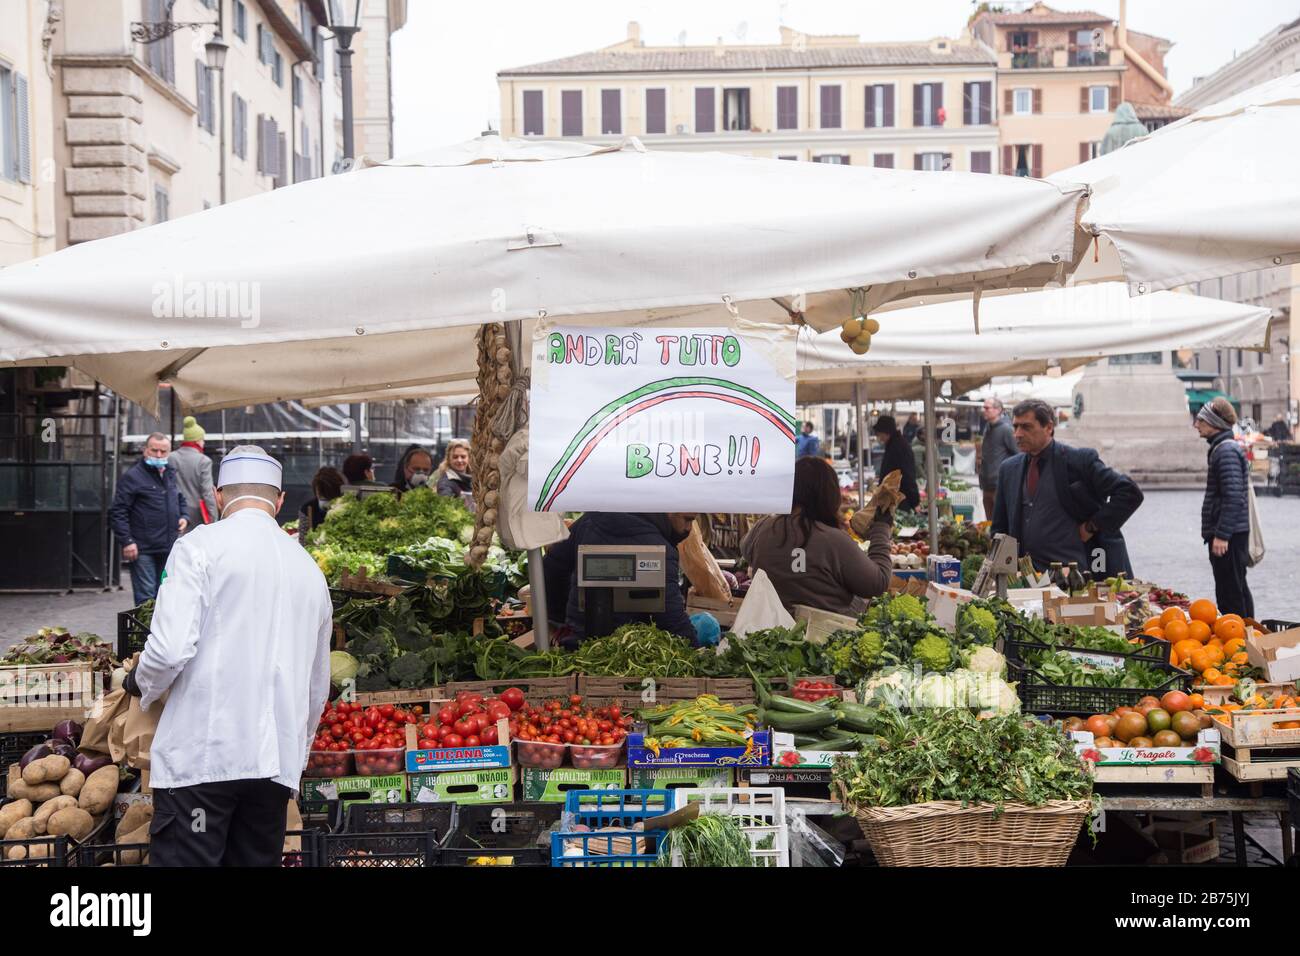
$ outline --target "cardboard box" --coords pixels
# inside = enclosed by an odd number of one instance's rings
[[[1076,752],[1093,762],[1097,766],[1128,766],[1137,767],[1160,766],[1203,766],[1216,764],[1221,761],[1220,745],[1221,739],[1218,730],[1211,729],[1199,731],[1196,747],[1166,747],[1136,748],[1125,746],[1109,748],[1095,748],[1093,734],[1087,731],[1076,731],[1072,733]]]
[[[1248,633],[1246,640],[1246,650],[1250,664],[1263,670],[1270,682],[1282,683],[1300,680],[1300,627],[1264,634]]]
[[[934,582],[927,584],[926,595],[929,610],[940,626],[951,633],[956,629],[957,612],[961,605],[977,598],[973,591]]]
[[[514,768],[422,773],[411,774],[409,778],[409,790],[412,802],[452,802],[460,804],[487,804],[512,802],[516,773]]]
[[[407,777],[400,775],[367,777],[359,776],[332,778],[303,778],[301,791],[304,801],[339,800],[345,808],[354,803],[396,803],[405,802]]]
[[[708,746],[673,748],[661,748],[657,754],[644,746],[644,734],[634,732],[628,736],[628,766],[716,766],[720,767],[765,766],[770,765],[771,745],[771,734],[767,731],[753,731],[748,747]]]
[[[484,769],[499,769],[511,766],[510,747],[509,743],[423,750],[416,748],[417,740],[416,726],[409,723],[406,727],[406,743],[405,770],[411,774],[439,771],[460,771]],[[504,718],[497,722],[498,739],[509,741],[508,723]]]
[[[521,801],[564,802],[566,795],[570,790],[623,789],[627,787],[627,768],[593,769],[561,768],[549,770],[530,768],[519,768]]]
[[[927,557],[926,574],[927,581],[945,585],[955,588],[959,588],[961,583],[961,564],[960,560],[950,555],[943,554],[939,555],[932,554]]]
[[[666,789],[729,788],[734,786],[734,772],[729,768],[669,766],[665,767],[628,767],[628,786],[632,789]]]
[[[774,731],[772,737],[772,755],[771,764],[772,768],[795,769],[831,769],[835,758],[846,755],[846,752],[823,751],[810,748],[800,748],[795,745],[792,734]]]
[[[1126,636],[1119,603],[1110,599],[1108,594],[1095,588],[1087,595],[1075,597],[1065,596],[1057,597],[1045,595],[1043,599],[1043,616],[1048,622],[1078,626],[1095,626],[1108,628],[1121,636]]]

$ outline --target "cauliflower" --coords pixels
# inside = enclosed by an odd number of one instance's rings
[[[950,669],[954,662],[954,650],[952,645],[945,637],[931,632],[912,646],[912,658],[921,664],[928,671],[941,672]]]
[[[1007,666],[1006,658],[991,647],[985,646],[980,646],[964,656],[964,665],[972,671],[994,674],[1000,677],[1005,677]]]
[[[966,604],[959,609],[957,633],[961,636],[981,645],[992,645],[998,637],[998,625],[996,617],[987,608]]]
[[[859,697],[864,705],[874,704],[878,706],[901,706],[912,685],[911,674],[905,667],[894,667],[881,672],[859,686]]]
[[[869,630],[863,632],[852,645],[853,653],[859,665],[866,670],[873,670],[883,651],[883,638],[876,630]]]
[[[978,716],[982,718],[1020,713],[1021,704],[1015,689],[1013,685],[999,679],[996,688],[996,700],[992,707],[980,711]]]
[[[956,681],[949,675],[931,673],[923,677],[916,689],[914,706],[929,708],[952,708],[958,706]]]

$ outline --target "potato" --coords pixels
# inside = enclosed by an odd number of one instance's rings
[[[117,792],[119,783],[119,768],[111,764],[94,771],[85,782],[78,797],[78,807],[92,815],[98,815],[109,809]]]
[[[31,839],[37,836],[34,817],[29,816],[19,820],[11,825],[7,830],[4,837],[6,841]]]
[[[57,782],[63,778],[71,767],[71,763],[66,757],[58,755],[51,755],[31,762],[22,770],[22,779],[24,783],[33,786],[45,783]]]
[[[33,805],[29,799],[19,799],[0,808],[0,836],[6,833],[10,826],[22,819],[33,816]]]
[[[77,804],[77,798],[64,795],[47,800],[38,808],[33,817],[38,835],[47,833],[48,820],[55,813],[64,809],[75,808]]]
[[[72,768],[68,772],[59,782],[59,787],[61,794],[75,797],[79,795],[86,779],[84,773],[76,768]]]
[[[47,823],[47,831],[50,836],[66,835],[77,841],[83,840],[92,831],[94,824],[93,817],[87,811],[76,808],[70,808],[57,811],[49,819]]]
[[[130,805],[117,825],[115,832],[117,843],[126,843],[131,841],[123,839],[123,835],[135,835],[134,831],[141,827],[145,827],[145,835],[147,840],[147,828],[152,819],[153,813],[153,807],[151,803],[141,801]]]
[[[150,843],[149,828],[151,824],[147,821],[133,831],[124,834],[118,837],[116,842],[122,846],[129,846]],[[138,865],[148,861],[148,852],[136,849],[120,851],[118,862],[123,865]]]
[[[60,795],[59,783],[44,783],[33,786],[19,780],[18,782],[10,784],[8,788],[9,796],[18,799],[28,799],[34,804],[41,803]]]

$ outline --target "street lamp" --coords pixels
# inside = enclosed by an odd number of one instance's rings
[[[338,45],[340,78],[342,91],[343,137],[344,168],[348,170],[355,155],[353,120],[352,53],[351,45],[353,37],[361,29],[360,19],[363,0],[330,0],[328,7],[330,21],[329,28]],[[352,453],[361,452],[361,404],[353,401],[350,405],[350,416],[352,424]]]
[[[218,112],[217,116],[218,128],[219,182],[219,204],[224,205],[227,199],[227,170],[225,108],[226,94],[224,67],[229,46],[224,40],[222,33],[222,16],[219,5],[217,28],[213,36],[205,45],[207,67],[218,74]]]
[[[221,33],[217,32],[205,45],[205,50],[208,68],[215,71],[223,71],[229,46],[224,40]]]

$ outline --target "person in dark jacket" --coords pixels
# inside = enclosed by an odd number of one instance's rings
[[[651,622],[663,630],[676,634],[696,643],[696,631],[687,611],[680,583],[680,567],[677,546],[689,536],[694,514],[621,513],[587,512],[571,526],[569,539],[547,549],[544,559],[544,572],[549,608],[565,607],[564,618],[573,635],[580,640],[585,636],[584,612],[579,606],[576,575],[579,545],[665,545],[665,608],[664,612],[618,613],[614,615],[615,627],[632,622]],[[550,611],[550,617],[559,618],[559,611]]]
[[[1216,603],[1221,614],[1233,613],[1249,618],[1254,616],[1253,597],[1247,584],[1246,575],[1249,564],[1250,517],[1249,512],[1249,464],[1243,451],[1234,438],[1233,429],[1237,416],[1230,402],[1221,396],[1201,407],[1195,422],[1196,431],[1209,443],[1207,482],[1201,517],[1201,535],[1209,550],[1209,558],[1216,586]]]
[[[391,486],[400,492],[427,485],[434,470],[434,460],[431,452],[421,446],[410,446],[400,460],[397,467],[398,478]]]
[[[913,444],[916,440],[921,428],[919,416],[915,413],[911,413],[902,430],[904,438],[909,445]]]
[[[881,480],[897,469],[902,475],[900,489],[904,500],[898,507],[899,511],[914,512],[920,501],[916,463],[912,448],[898,428],[896,421],[892,416],[882,415],[877,418],[873,431],[884,448],[884,454],[877,475]]]
[[[343,462],[342,469],[345,484],[353,486],[368,486],[389,487],[375,479],[374,464],[373,459],[370,455],[363,453],[355,453],[348,456]]]
[[[995,506],[998,475],[1003,462],[1019,453],[1012,426],[1006,417],[1002,401],[995,396],[984,399],[983,414],[987,425],[980,447],[979,483],[982,491],[986,518],[991,520]]]
[[[179,534],[185,530],[187,502],[178,487],[175,468],[169,466],[170,439],[159,432],[147,437],[142,459],[120,476],[109,515],[111,527],[122,550],[122,561],[129,563],[135,605],[155,597],[167,558]]]
[[[304,502],[298,511],[299,529],[303,533],[323,523],[331,503],[342,495],[342,488],[346,480],[339,470],[329,466],[319,468],[313,477],[311,484],[313,497]]]
[[[470,473],[470,446],[467,441],[456,439],[449,443],[443,460],[436,473],[436,490],[439,496],[454,497],[472,493],[472,479]]]
[[[1006,460],[1000,468],[992,525],[993,534],[1006,533],[1018,539],[1020,556],[1029,556],[1037,570],[1046,570],[1052,562],[1077,562],[1080,572],[1099,579],[1119,574],[1132,575],[1131,564],[1120,528],[1144,501],[1142,491],[1131,478],[1105,465],[1093,449],[1068,447],[1054,440],[1055,411],[1042,400],[1027,400],[1013,409],[1013,428],[1020,453]]]
[[[1288,442],[1292,442],[1292,431],[1290,426],[1283,415],[1279,413],[1269,427],[1266,434],[1276,443]]]

